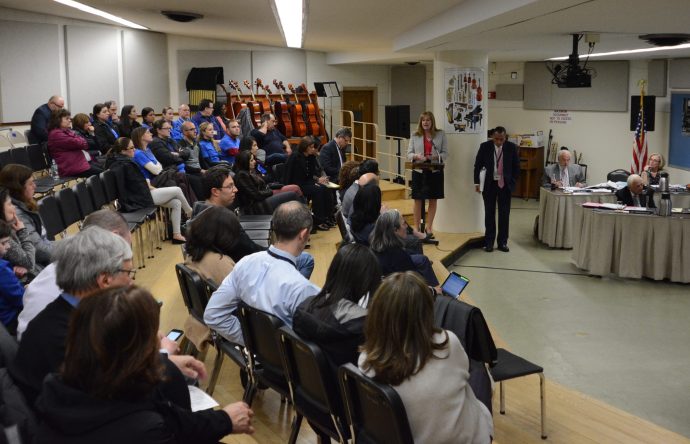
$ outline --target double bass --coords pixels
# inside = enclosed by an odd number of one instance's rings
[[[291,116],[293,129],[293,135],[298,137],[302,137],[306,136],[307,132],[306,124],[303,118],[303,110],[298,98],[297,93],[295,89],[292,84],[288,84],[288,90],[295,95],[295,103],[290,109]]]
[[[266,113],[273,113],[270,99],[266,88],[260,78],[257,78],[255,82],[257,89],[257,95],[259,92],[259,88],[263,89],[266,98],[260,98],[259,100],[261,104],[264,115]]]
[[[278,128],[287,138],[292,137],[292,125],[287,103],[286,103],[283,95],[284,89],[281,81],[280,83],[274,78],[273,83],[282,100],[274,100],[274,109]]]
[[[248,80],[244,80],[243,84],[250,90],[252,97],[252,101],[248,102],[247,107],[251,110],[252,121],[255,127],[257,128],[261,126],[261,117],[262,113],[261,104],[256,100],[251,83],[250,84]]]
[[[232,90],[236,92],[237,96],[237,100],[233,101],[231,104],[231,108],[233,112],[233,118],[238,119],[240,113],[243,109],[247,108],[247,104],[243,102],[241,95],[240,87],[238,82],[234,80],[230,80],[229,85]]]
[[[307,117],[307,125],[310,135],[316,136],[320,135],[320,128],[315,105],[314,105],[312,101],[306,85],[303,82],[300,86],[306,94],[309,101],[306,105]]]

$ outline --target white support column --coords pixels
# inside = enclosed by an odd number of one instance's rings
[[[473,182],[473,165],[479,145],[486,140],[486,135],[488,118],[487,101],[488,57],[486,53],[475,51],[445,51],[435,53],[433,73],[433,111],[438,126],[442,127],[446,114],[444,107],[447,85],[445,85],[444,74],[446,68],[481,68],[486,73],[482,85],[486,92],[481,103],[483,113],[482,132],[475,134],[447,134],[449,156],[445,169],[445,199],[439,200],[434,226],[434,231],[457,233],[484,232],[484,219],[483,202],[480,194],[475,192]]]

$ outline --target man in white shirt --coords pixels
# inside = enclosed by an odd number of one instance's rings
[[[209,300],[204,316],[205,323],[231,342],[244,344],[239,320],[233,314],[241,300],[251,306],[275,315],[288,325],[292,326],[292,318],[299,304],[308,297],[318,294],[321,289],[306,279],[296,268],[296,262],[309,240],[312,223],[312,217],[308,208],[300,202],[293,201],[282,204],[273,213],[273,230],[277,240],[268,250],[252,254],[241,259]]]

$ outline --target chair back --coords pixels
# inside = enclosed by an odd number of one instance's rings
[[[302,339],[290,328],[284,326],[279,329],[278,334],[279,343],[284,361],[284,369],[295,406],[312,424],[317,426],[343,442],[345,418],[343,405],[336,377],[329,365],[326,357],[320,347],[313,343]]]
[[[13,163],[22,165],[31,168],[31,162],[30,162],[27,150],[25,146],[11,148],[10,153]]]
[[[58,202],[61,216],[66,228],[81,220],[81,214],[77,200],[77,197],[72,188],[64,188],[57,191],[56,198]]]
[[[86,218],[90,214],[95,211],[94,205],[90,194],[89,193],[86,183],[82,181],[75,183],[75,185],[71,188],[76,197],[79,210],[82,219]]]
[[[286,163],[281,163],[273,165],[272,171],[273,169],[273,177],[275,181],[280,183],[284,183],[286,167]]]
[[[344,244],[350,243],[352,242],[352,238],[349,232],[348,228],[341,210],[338,210],[335,215],[336,222],[342,238]]]
[[[118,180],[116,171],[110,170],[106,170],[100,173],[100,178],[104,188],[106,198],[108,203],[112,203],[114,201],[118,198],[118,194],[117,181]]]
[[[620,182],[626,182],[630,174],[629,171],[622,169],[617,169],[612,171],[607,174],[607,181]]]
[[[0,168],[4,167],[6,165],[13,163],[9,149],[5,150],[0,150]],[[4,147],[1,143],[3,135],[0,135],[0,148]]]
[[[15,337],[11,336],[4,325],[0,324],[0,368],[9,366],[10,363],[14,361],[18,348],[18,343]]]
[[[339,368],[339,380],[345,402],[348,424],[356,443],[414,444],[408,419],[403,403],[396,391],[390,386],[378,383],[366,376],[352,364],[348,363]]]
[[[104,207],[108,202],[105,193],[103,185],[98,175],[94,175],[86,179],[86,184],[92,199],[95,209],[100,209]]]
[[[63,232],[66,228],[66,226],[63,220],[58,201],[54,196],[46,196],[38,201],[38,211],[42,222],[45,228],[48,239],[54,240],[56,235]]]
[[[237,316],[240,322],[244,341],[252,360],[254,355],[262,367],[262,377],[268,385],[280,392],[287,392],[288,387],[283,368],[283,361],[278,342],[277,332],[284,324],[280,319],[273,315],[240,302],[237,311]],[[251,363],[256,368],[255,362]]]
[[[189,312],[195,319],[204,324],[204,312],[208,301],[205,284],[203,279],[199,274],[188,267],[184,264],[178,263],[175,267],[179,285],[181,290],[184,302]]]
[[[47,170],[50,166],[46,159],[42,146],[39,144],[34,144],[26,146],[26,148],[30,166],[34,172],[37,172]]]

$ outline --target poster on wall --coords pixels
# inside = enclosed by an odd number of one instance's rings
[[[477,68],[459,68],[445,68],[445,84],[446,89],[445,104],[444,129],[446,133],[459,134],[474,134],[483,132],[483,113],[482,104],[485,86],[484,70]]]
[[[669,139],[670,143],[669,149],[668,164],[673,167],[685,169],[690,169],[690,94],[684,93],[672,93],[671,98],[670,129],[670,135]]]

